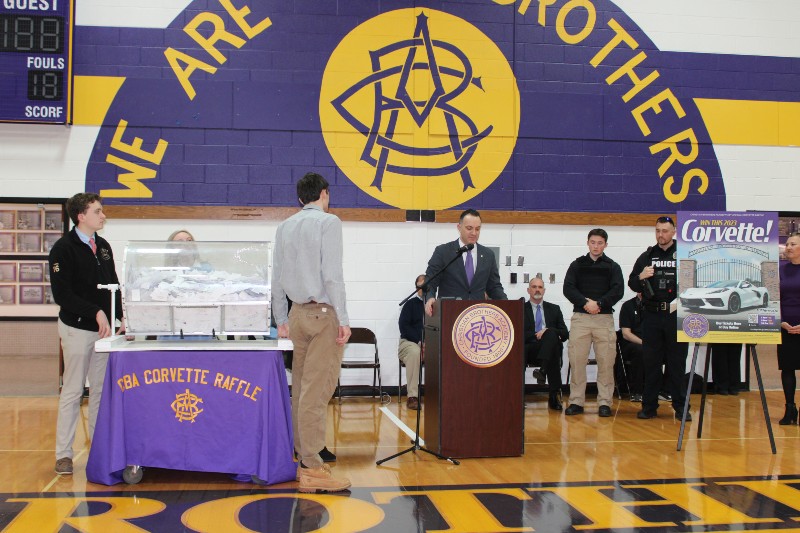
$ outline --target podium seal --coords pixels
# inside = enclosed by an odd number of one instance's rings
[[[514,339],[514,331],[509,316],[501,309],[494,305],[481,303],[468,307],[458,316],[453,327],[452,340],[456,354],[466,363],[472,366],[484,368],[493,366],[499,363],[509,355]]]

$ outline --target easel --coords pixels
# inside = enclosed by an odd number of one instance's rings
[[[756,345],[747,343],[745,352],[747,357],[752,357],[762,404],[763,411],[771,446],[772,453],[777,454],[776,446],[769,416],[760,368],[757,354]],[[688,385],[686,395],[687,401],[684,403],[677,447],[677,451],[681,451],[685,428],[693,379],[695,371],[700,344],[695,344],[690,371]],[[699,417],[697,424],[697,439],[701,438],[705,407],[710,360],[713,348],[708,347],[704,367],[703,384]]]

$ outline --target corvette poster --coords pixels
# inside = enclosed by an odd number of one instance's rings
[[[705,343],[780,344],[779,246],[778,213],[756,212],[679,212],[677,237],[679,284],[676,305],[679,341]]]

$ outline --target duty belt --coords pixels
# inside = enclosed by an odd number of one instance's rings
[[[670,302],[647,302],[644,306],[646,310],[653,312],[670,312]]]

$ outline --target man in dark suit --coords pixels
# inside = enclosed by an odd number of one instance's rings
[[[426,275],[429,280],[425,310],[429,317],[433,315],[433,304],[436,298],[456,298],[466,300],[507,299],[500,280],[496,259],[491,250],[477,243],[481,228],[481,218],[479,212],[473,209],[467,209],[462,213],[458,225],[459,239],[437,246],[428,264]],[[462,253],[460,258],[449,265],[445,271],[435,279],[430,278],[446,266],[458,254],[460,249],[471,244],[473,248]]]
[[[549,408],[558,411],[562,411],[562,406],[559,400],[559,393],[562,385],[561,374],[561,364],[563,348],[563,342],[568,339],[569,333],[559,306],[542,300],[545,293],[544,280],[535,276],[530,282],[527,290],[530,298],[524,305],[525,356],[527,364],[537,364],[541,367],[533,371],[534,378],[543,379],[546,375],[549,387]]]

